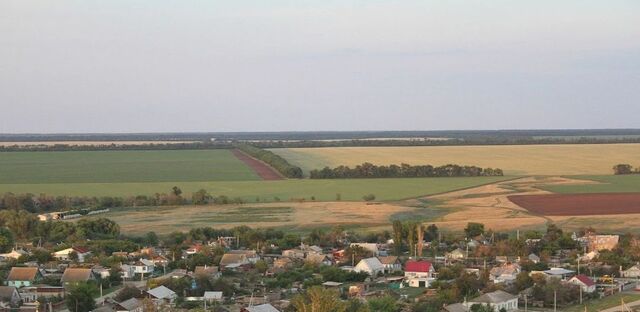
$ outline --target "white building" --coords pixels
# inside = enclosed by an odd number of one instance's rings
[[[489,306],[493,308],[495,312],[497,312],[504,308],[507,311],[518,311],[518,297],[510,294],[501,290],[497,290],[497,291],[485,294],[475,298],[465,303],[465,305],[469,308],[476,304],[485,306]]]
[[[73,248],[69,248],[58,251],[53,253],[53,257],[61,261],[70,261],[71,259],[70,255],[74,252],[77,256],[78,262],[82,263],[91,256],[91,252],[88,249],[80,247],[71,247]]]
[[[410,287],[429,287],[431,282],[434,280],[434,276],[435,270],[431,262],[425,261],[420,261],[410,260],[405,263],[405,279],[408,283]]]
[[[357,272],[366,272],[370,275],[372,276],[376,276],[380,273],[384,273],[384,269],[385,269],[383,265],[378,258],[374,257],[363,259],[355,266],[354,271]]]
[[[583,292],[587,293],[591,293],[595,291],[596,291],[596,283],[591,279],[585,275],[581,274],[575,276],[570,279],[569,278],[569,283],[571,283],[577,285],[581,288]]]

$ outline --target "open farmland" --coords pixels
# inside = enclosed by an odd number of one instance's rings
[[[246,206],[229,205],[219,206],[158,207],[142,208],[121,208],[105,215],[119,224],[124,234],[141,235],[152,230],[160,234],[167,234],[174,231],[185,231],[191,228],[210,226],[216,228],[228,228],[236,226],[247,225],[256,228],[260,227],[285,228],[290,231],[308,231],[314,228],[320,228],[331,227],[339,224],[347,226],[364,227],[387,227],[389,223],[389,216],[398,213],[407,213],[415,209],[413,208],[389,204],[369,205],[365,203],[341,202],[310,202],[306,203],[292,203],[254,204]]]
[[[500,168],[508,175],[593,175],[612,174],[613,165],[620,163],[640,164],[640,144],[561,144],[559,145],[501,145],[479,146],[422,146],[400,147],[340,147],[271,149],[276,153],[287,159],[292,163],[301,167],[307,172],[313,169],[319,169],[326,166],[334,167],[341,165],[353,166],[366,162],[383,165],[406,163],[413,165],[429,164],[434,165],[456,164]]]
[[[606,193],[602,194],[556,194],[534,195],[521,195],[509,196],[508,199],[519,206],[524,208],[536,214],[547,216],[566,216],[589,215],[627,214],[636,213],[640,213],[640,193]]]
[[[629,192],[640,192],[640,175],[602,175],[600,176],[575,176],[574,178],[582,180],[587,180],[595,182],[585,185],[574,185],[570,184],[556,185],[545,185],[539,186],[543,189],[555,193],[564,193],[568,194],[579,193],[606,193]]]
[[[0,190],[6,191],[15,186],[21,185],[48,184],[118,183],[147,182],[183,182],[206,181],[243,181],[260,179],[254,172],[228,150],[151,150],[147,151],[76,151],[54,152],[0,152]],[[27,186],[21,190],[35,193],[48,190],[43,188]]]
[[[239,197],[252,202],[258,198],[262,201],[274,201],[275,197],[285,200],[306,198],[308,200],[313,196],[319,201],[331,201],[336,199],[336,194],[341,194],[341,200],[361,200],[363,195],[373,193],[378,200],[396,200],[451,191],[503,180],[511,177],[466,177],[464,178],[416,178],[382,179],[330,180],[295,180],[291,179],[272,181],[185,181],[134,183],[57,183],[35,184],[0,184],[0,193],[8,192],[21,193],[31,192],[35,194],[44,193],[52,195],[87,196],[129,196],[143,194],[153,195],[157,192],[167,192],[174,186],[178,186],[187,194],[205,188],[212,195],[225,195],[232,198]]]

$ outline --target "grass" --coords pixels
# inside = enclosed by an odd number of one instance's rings
[[[0,194],[6,192],[25,193],[78,196],[127,196],[143,194],[150,195],[160,192],[169,192],[173,186],[179,186],[186,194],[204,188],[214,195],[225,195],[233,198],[240,197],[248,201],[255,202],[257,197],[262,201],[273,201],[277,197],[284,201],[291,199],[297,199],[304,198],[308,200],[315,196],[317,201],[332,201],[336,199],[336,194],[340,194],[342,200],[349,201],[362,200],[362,196],[372,193],[376,195],[376,200],[396,200],[452,191],[508,179],[513,177],[462,177],[458,178],[412,178],[390,179],[307,180],[251,181],[163,182],[147,183],[59,183],[37,184],[0,184]]]
[[[611,174],[613,165],[620,163],[640,164],[640,144],[563,144],[559,145],[517,145],[483,146],[433,146],[411,147],[345,147],[311,148],[271,149],[276,153],[284,157],[292,163],[301,167],[307,172],[312,169],[319,169],[325,166],[354,165],[369,162],[376,164],[395,164],[406,163],[414,165],[428,164],[435,165],[443,165],[451,163],[487,167],[497,167],[503,169],[507,175],[592,175]]]
[[[152,151],[80,151],[58,152],[6,152],[0,153],[0,184],[32,184],[89,183],[173,182],[259,180],[258,176],[248,167],[234,156],[229,150],[156,150]],[[7,187],[0,185],[0,190]]]
[[[587,305],[587,311],[600,311],[604,309],[611,308],[621,305],[621,299],[624,299],[624,303],[629,303],[640,299],[640,294],[619,293],[604,298],[587,301],[582,305],[576,305],[560,310],[566,312],[580,312],[584,311],[584,306]]]
[[[592,181],[601,182],[597,184],[561,185],[550,185],[542,186],[543,189],[556,193],[600,193],[623,192],[640,192],[640,175],[603,175],[601,176],[576,176],[571,178],[574,178],[584,180],[592,180]]]

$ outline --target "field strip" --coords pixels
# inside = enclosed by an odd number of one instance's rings
[[[284,179],[282,175],[273,168],[265,163],[255,158],[250,156],[243,152],[237,149],[233,149],[232,152],[235,157],[246,164],[250,168],[259,176],[264,180],[280,180]]]

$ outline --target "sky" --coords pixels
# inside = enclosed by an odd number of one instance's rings
[[[438,0],[401,1],[215,0],[90,0],[0,0],[0,133],[62,133],[113,132],[401,130],[625,128],[640,128],[640,1],[544,0]]]

